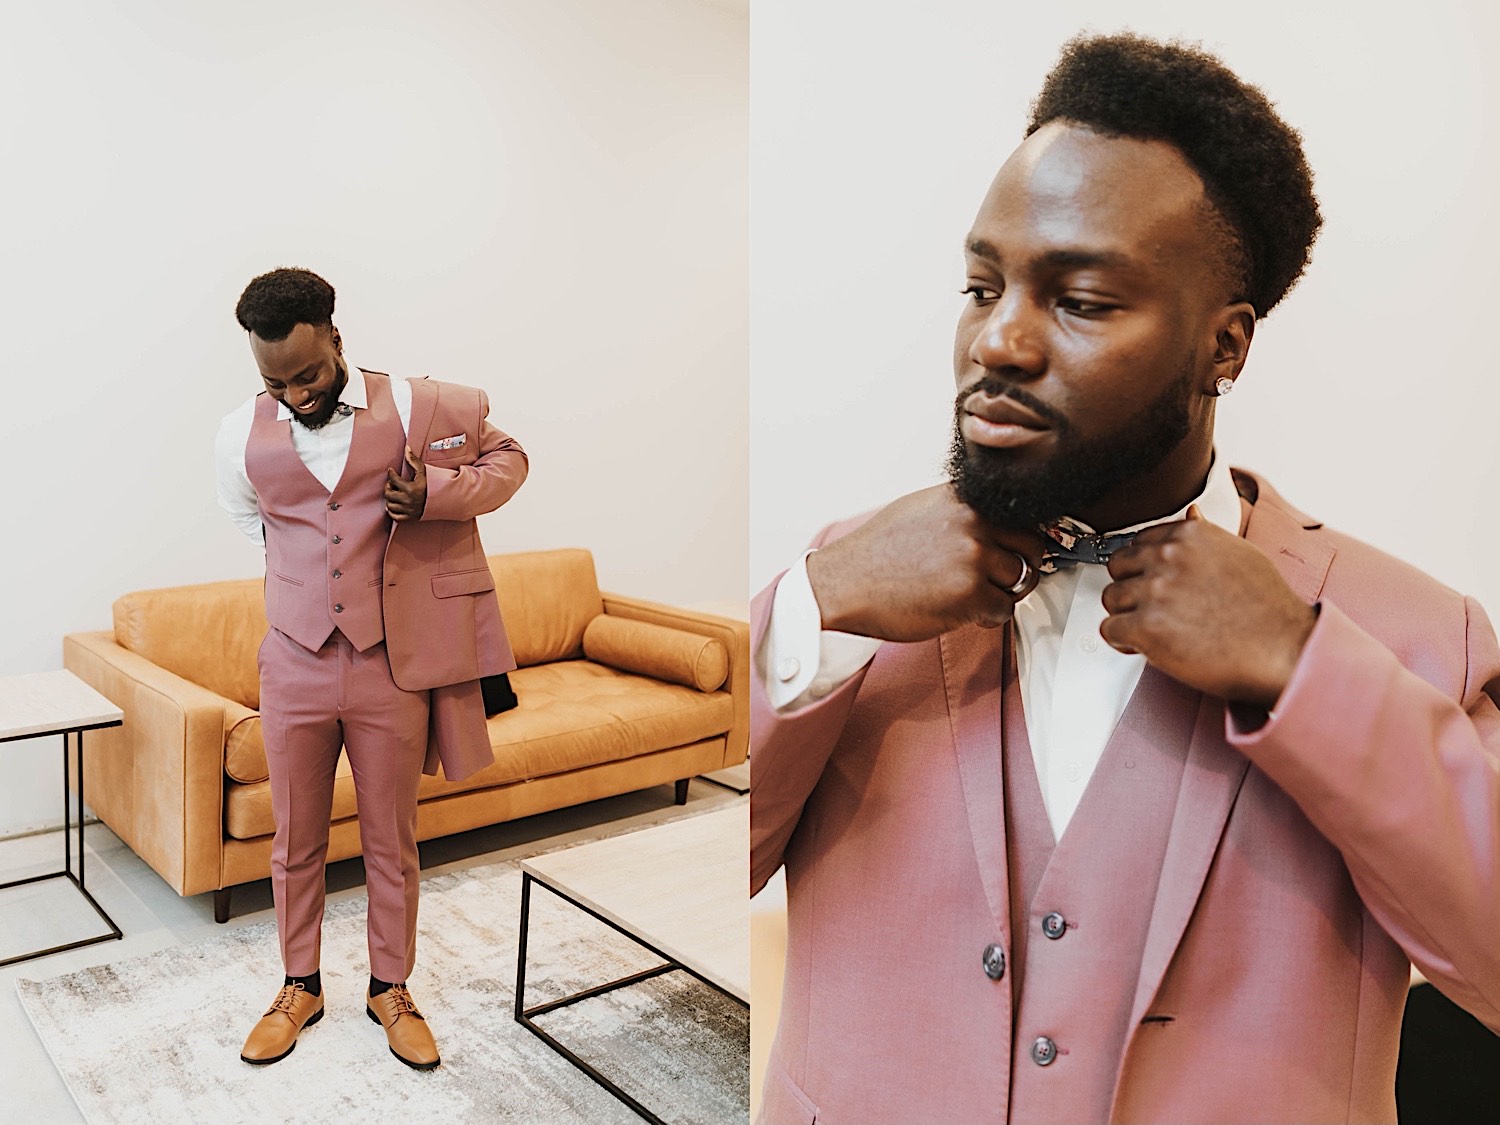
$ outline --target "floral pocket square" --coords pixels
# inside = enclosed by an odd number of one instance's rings
[[[445,451],[462,447],[466,442],[466,434],[462,433],[430,442],[428,448],[433,451]]]

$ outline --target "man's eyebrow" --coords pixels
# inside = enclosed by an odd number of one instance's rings
[[[998,251],[992,244],[978,237],[970,236],[965,241],[965,252],[970,255],[982,258],[998,264],[1000,260],[1000,255]]]
[[[1058,248],[1046,252],[1041,255],[1038,263],[1056,269],[1113,268],[1134,270],[1138,264],[1127,255],[1116,251],[1083,249],[1079,248]],[[995,246],[982,238],[970,237],[965,242],[966,253],[999,265],[1003,257]]]
[[[1042,255],[1042,262],[1055,268],[1068,269],[1078,269],[1102,267],[1134,270],[1138,264],[1128,255],[1115,251],[1089,250],[1064,248],[1049,251]]]

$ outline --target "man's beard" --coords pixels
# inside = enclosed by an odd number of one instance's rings
[[[319,430],[332,419],[338,407],[340,397],[347,384],[348,378],[347,367],[340,361],[335,360],[339,373],[336,382],[324,396],[324,400],[317,411],[310,415],[304,415],[292,410],[293,418],[304,427],[310,430]]]
[[[1078,512],[1113,489],[1149,475],[1190,433],[1189,404],[1192,392],[1191,366],[1186,364],[1178,377],[1155,399],[1113,431],[1093,437],[1079,437],[1065,419],[1023,389],[987,376],[983,382],[965,388],[956,399],[954,435],[946,467],[959,498],[987,522],[1005,528],[1037,528]],[[968,444],[962,434],[963,403],[977,390],[991,397],[1008,397],[1040,414],[1055,428],[1055,453],[1041,464],[1026,464],[1010,450]]]

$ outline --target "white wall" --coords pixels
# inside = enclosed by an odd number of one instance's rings
[[[494,421],[528,448],[533,475],[512,503],[480,523],[489,551],[580,545],[592,548],[604,588],[677,602],[741,599],[746,585],[747,29],[745,14],[693,0],[405,0],[209,5],[180,0],[86,1],[68,5],[8,6],[0,36],[0,98],[7,110],[0,259],[5,407],[0,419],[5,476],[0,586],[0,675],[60,667],[63,633],[109,627],[111,601],[128,590],[259,574],[261,558],[214,506],[212,440],[219,418],[257,388],[257,375],[232,307],[249,278],[277,265],[306,265],[338,288],[337,319],[351,360],[396,374],[424,374],[487,388]],[[60,819],[54,748],[5,746],[0,833]]]
[[[1231,460],[1263,472],[1295,504],[1481,598],[1492,614],[1500,614],[1500,525],[1492,498],[1500,459],[1500,371],[1490,347],[1497,318],[1492,264],[1500,254],[1500,70],[1500,7],[1482,1],[1438,0],[1415,7],[1270,3],[1248,9],[1175,0],[1039,5],[962,0],[923,5],[878,5],[849,0],[758,0],[752,21],[753,173],[752,584],[761,587],[792,559],[821,525],[938,481],[951,427],[951,343],[963,279],[959,244],[995,171],[1021,138],[1028,106],[1065,40],[1084,28],[1200,40],[1271,97],[1304,137],[1327,221],[1307,277],[1259,328],[1248,365],[1232,398],[1220,406],[1220,446]]]

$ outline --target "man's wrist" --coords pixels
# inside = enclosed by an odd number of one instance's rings
[[[809,586],[818,608],[821,629],[843,632],[858,632],[858,629],[849,628],[839,595],[837,577],[830,578],[827,567],[827,559],[823,551],[815,550],[808,554],[805,565]]]
[[[1274,662],[1274,669],[1262,684],[1242,701],[1269,714],[1273,711],[1294,676],[1303,651],[1318,619],[1318,607],[1305,605],[1297,621],[1289,626],[1283,643],[1280,647],[1280,658]]]

